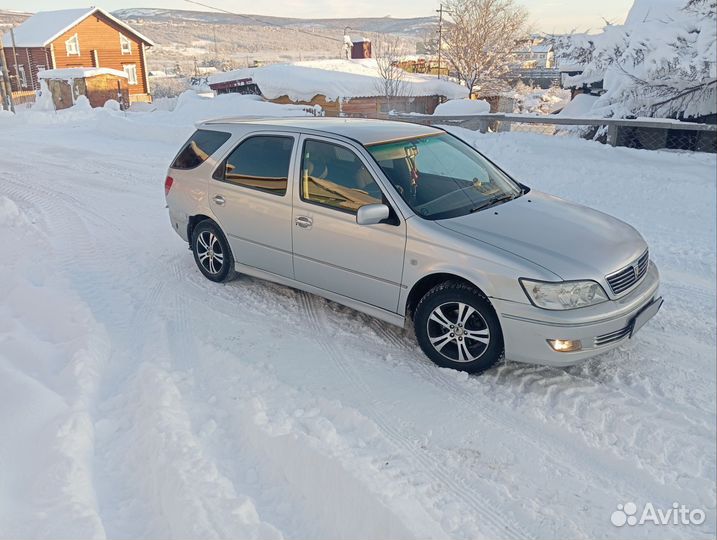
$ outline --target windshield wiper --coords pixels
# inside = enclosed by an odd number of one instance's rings
[[[473,213],[498,204],[504,202],[515,199],[515,196],[507,194],[501,194],[494,197],[488,199],[482,203],[475,207],[470,210],[469,213]]]

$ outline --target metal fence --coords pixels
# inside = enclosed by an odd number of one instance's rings
[[[717,126],[669,120],[646,120],[583,118],[570,118],[553,115],[542,116],[514,114],[492,113],[492,114],[461,116],[438,116],[382,114],[377,117],[398,121],[405,121],[430,125],[454,125],[484,133],[513,132],[524,132],[555,136],[572,136],[592,140],[611,145],[642,149],[672,149],[716,153],[717,149]]]

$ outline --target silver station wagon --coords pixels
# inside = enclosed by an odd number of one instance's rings
[[[560,366],[569,365],[609,350],[631,338],[660,308],[658,269],[650,259],[646,242],[632,226],[600,212],[534,190],[511,177],[467,143],[441,129],[407,123],[356,119],[322,118],[248,120],[239,118],[204,121],[181,149],[169,170],[164,186],[172,228],[189,244],[202,275],[216,283],[231,280],[237,272],[270,280],[324,297],[402,327],[411,317],[417,340],[424,353],[439,366],[474,372],[484,371],[504,357],[515,361]]]

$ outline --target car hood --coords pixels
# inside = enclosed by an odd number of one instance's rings
[[[625,266],[640,256],[647,248],[647,244],[640,234],[631,226],[606,214],[541,192],[532,191],[527,194],[503,204],[464,216],[437,221],[439,225],[456,232],[507,251],[541,266],[565,280],[584,279],[599,279]]]

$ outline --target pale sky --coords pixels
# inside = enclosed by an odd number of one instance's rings
[[[320,18],[362,16],[381,17],[385,16],[400,17],[430,16],[438,6],[438,0],[351,0],[278,0],[259,3],[259,9],[255,0],[198,0],[205,3],[235,12],[262,15]],[[603,17],[615,23],[622,23],[631,5],[633,0],[601,0],[597,1],[563,0],[516,0],[529,11],[534,29],[545,32],[565,32],[574,29],[580,31],[600,29],[605,24]],[[204,9],[181,0],[74,0],[0,0],[0,9],[32,11],[83,7],[94,4],[110,11],[122,8],[141,7],[155,7],[179,9]]]

